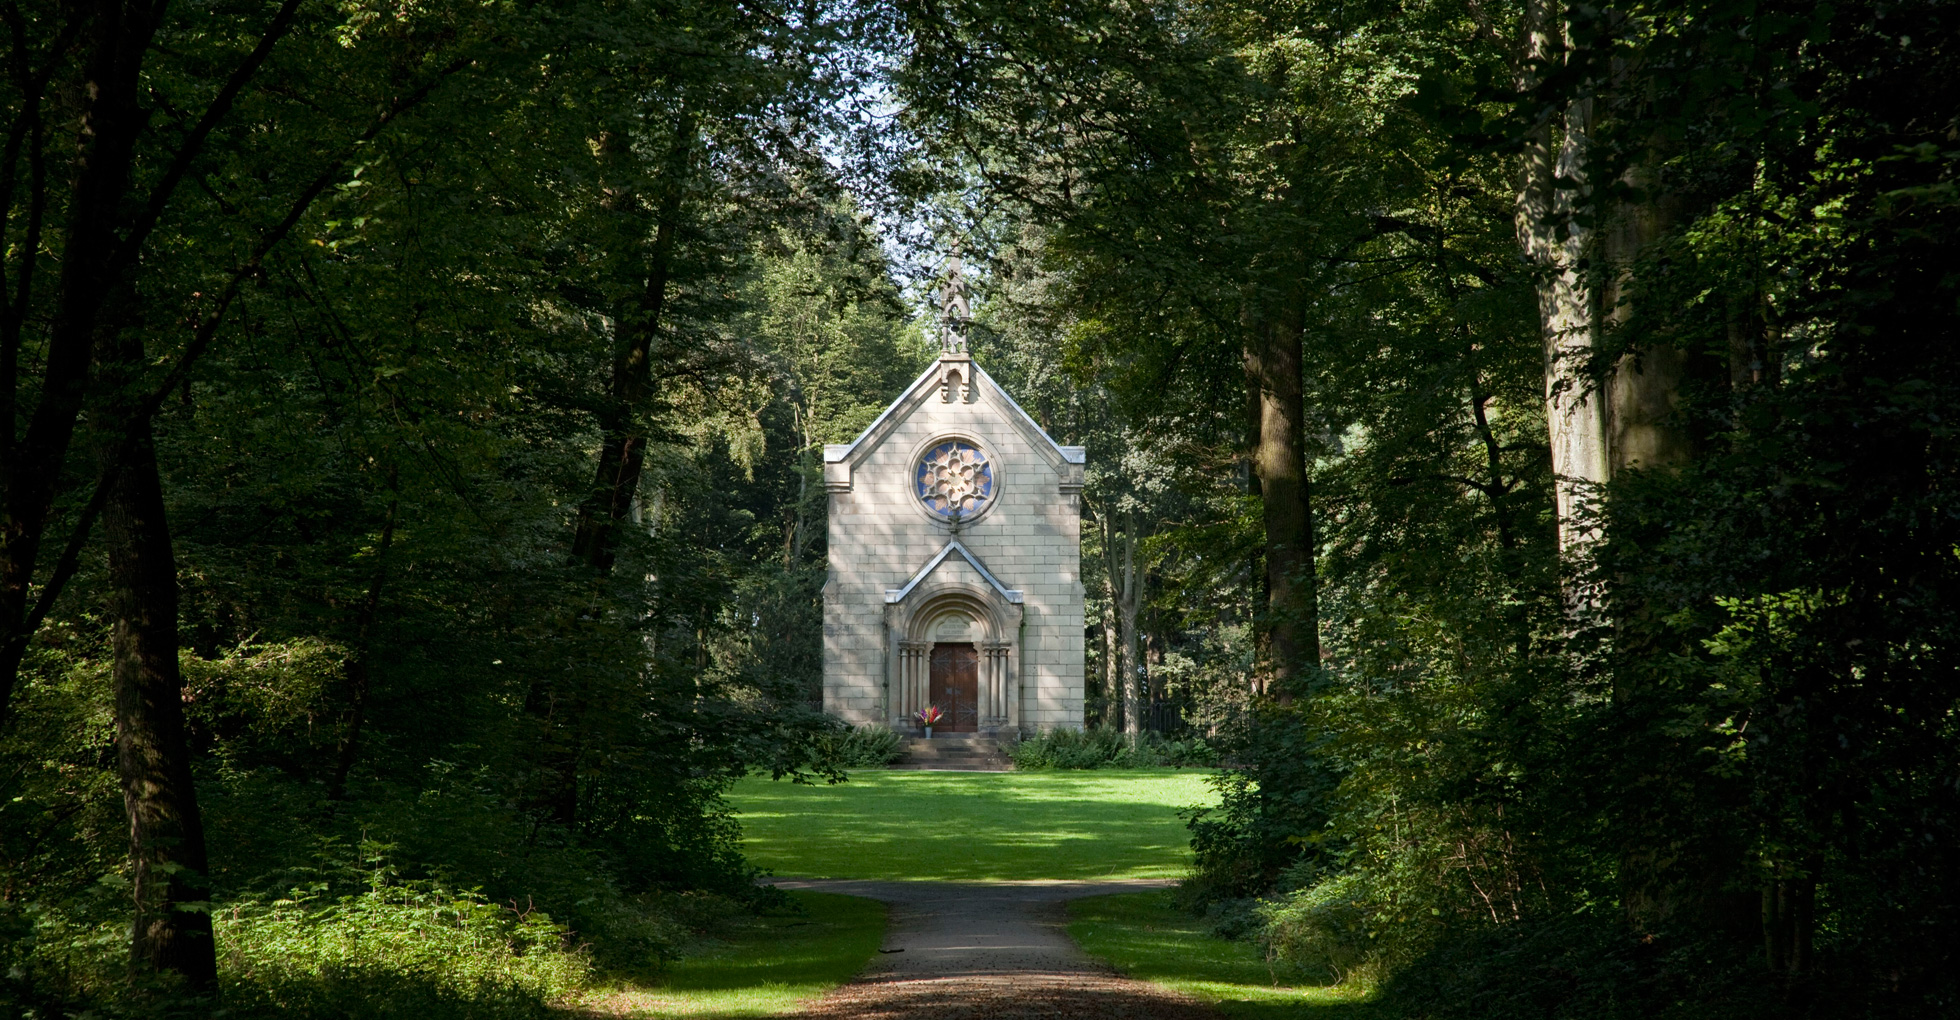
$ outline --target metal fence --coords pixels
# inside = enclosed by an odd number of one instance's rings
[[[1142,708],[1142,729],[1167,737],[1178,737],[1183,735],[1191,728],[1185,717],[1182,704],[1175,699],[1154,699]]]

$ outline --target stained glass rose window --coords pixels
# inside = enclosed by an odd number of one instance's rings
[[[916,491],[918,498],[934,513],[955,520],[972,516],[982,509],[992,497],[994,486],[993,469],[984,452],[967,443],[955,440],[936,445],[925,452],[917,466]]]

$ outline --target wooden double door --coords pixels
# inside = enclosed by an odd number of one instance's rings
[[[938,706],[944,715],[935,728],[948,732],[976,732],[979,728],[981,709],[979,654],[974,643],[936,643],[931,650],[928,695],[930,704]]]

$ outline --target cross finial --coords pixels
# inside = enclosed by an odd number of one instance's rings
[[[970,319],[970,311],[959,243],[955,241],[940,287],[940,303],[942,316],[941,339],[943,356],[962,355],[967,354],[967,336]]]

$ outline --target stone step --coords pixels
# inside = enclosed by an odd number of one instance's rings
[[[898,769],[939,769],[985,771],[1005,771],[1010,765],[997,740],[993,736],[957,735],[936,735],[929,739],[919,736],[905,737],[901,744],[903,755],[892,767]]]

